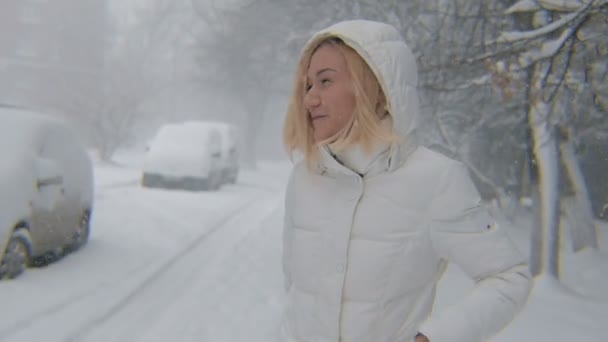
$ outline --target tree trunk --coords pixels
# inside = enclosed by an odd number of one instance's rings
[[[538,203],[535,207],[538,212],[539,224],[533,229],[539,229],[541,232],[532,232],[530,260],[531,271],[535,275],[545,273],[559,279],[559,221],[558,208],[559,200],[558,183],[559,179],[558,154],[554,131],[549,119],[550,115],[550,108],[543,96],[544,80],[551,65],[546,61],[537,63],[533,69],[532,81],[530,85],[530,106],[528,110],[528,120],[531,130],[534,156],[537,163],[538,177]]]
[[[260,88],[256,90],[248,89],[245,90],[243,100],[243,122],[246,124],[241,127],[242,147],[242,151],[241,160],[244,166],[253,169],[257,169],[257,143],[259,136],[261,125],[266,124],[265,115],[270,92],[268,88]]]
[[[263,113],[265,106],[260,100],[261,96],[252,98],[250,97],[245,99],[245,106],[243,112],[243,121],[245,124],[241,126],[242,148],[242,153],[240,158],[244,166],[251,169],[257,169],[257,142],[261,124],[264,119]]]
[[[531,134],[529,127],[528,126],[526,137],[527,146],[525,154],[525,159],[520,170],[520,186],[518,196],[520,203],[525,206],[530,206],[529,202],[532,198],[536,189],[533,188],[534,184],[537,181],[533,177],[534,172],[533,159],[532,139]],[[525,204],[523,201],[525,198]]]
[[[560,140],[560,154],[565,167],[566,172],[574,191],[574,199],[572,205],[564,208],[568,219],[574,251],[577,252],[586,247],[598,249],[598,240],[597,233],[593,217],[593,213],[587,186],[572,144],[569,134],[563,134],[565,139]]]

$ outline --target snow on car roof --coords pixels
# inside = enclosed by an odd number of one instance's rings
[[[197,121],[189,121],[187,122],[167,124],[160,128],[154,140],[154,144],[179,144],[196,145],[208,143],[209,135],[213,132],[220,133],[216,126],[207,122]]]
[[[22,218],[27,213],[28,205],[34,190],[33,181],[36,172],[32,166],[37,151],[40,147],[42,137],[41,130],[57,121],[26,110],[1,106],[0,111],[0,153],[3,157],[0,161],[0,189],[2,194],[0,201],[0,239],[5,237],[8,229],[16,219]]]
[[[0,177],[5,177],[16,172],[14,168],[26,165],[30,165],[39,155],[45,147],[45,142],[50,132],[55,132],[54,136],[64,136],[69,133],[68,125],[61,120],[35,112],[17,108],[0,107],[0,154],[3,156],[0,164]],[[67,139],[64,143],[70,145],[65,147],[66,153],[70,155],[70,159],[76,160],[80,157],[77,154],[71,153],[76,147],[72,145],[71,139]],[[79,163],[75,162],[71,167],[72,169],[77,168]]]
[[[71,133],[68,124],[61,120],[31,111],[23,109],[0,106],[0,153],[2,157],[0,161],[0,202],[0,240],[7,232],[2,230],[13,226],[16,220],[25,217],[35,192],[35,180],[42,174],[54,172],[54,168],[43,161],[50,161],[51,156],[41,154],[47,147],[59,161],[57,166],[64,176],[71,181],[62,183],[65,196],[79,192],[83,200],[90,201],[92,197],[92,170],[82,146],[78,146],[78,142]],[[54,143],[45,145],[49,141]],[[78,152],[82,147],[82,153]]]

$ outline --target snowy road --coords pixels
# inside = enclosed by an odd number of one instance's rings
[[[259,248],[270,235],[276,247],[279,238],[278,222],[270,222],[280,216],[285,173],[271,173],[268,180],[244,174],[240,183],[213,193],[194,193],[145,189],[138,186],[138,173],[133,171],[97,168],[98,181],[91,241],[84,249],[44,268],[30,270],[16,281],[0,283],[0,302],[4,308],[0,313],[0,341],[79,341],[223,341],[246,340],[247,334],[256,333],[264,340],[275,332],[276,316],[268,315],[269,306],[275,308],[278,316],[280,289],[279,255],[277,247],[266,250],[276,255],[251,254],[250,248]],[[234,315],[234,308],[255,312],[257,305],[266,312],[262,317]],[[276,277],[258,277],[252,270],[256,268],[265,274],[276,274]],[[246,299],[229,295],[236,292],[247,293]],[[243,329],[243,324],[250,324],[251,330]],[[231,324],[239,324],[240,329],[232,329]],[[266,260],[276,260],[276,264],[269,264]]]
[[[197,193],[144,189],[137,184],[140,173],[135,165],[121,167],[98,164],[96,168],[96,199],[90,243],[83,249],[44,268],[31,269],[14,281],[0,281],[0,342],[168,342],[264,342],[275,341],[284,291],[280,264],[282,221],[282,200],[290,163],[266,163],[257,172],[245,172],[236,184],[212,193]],[[522,341],[541,341],[564,342],[573,340],[603,342],[608,334],[605,318],[608,313],[608,260],[606,238],[601,253],[574,255],[565,247],[563,261],[564,283],[578,294],[544,278],[538,281],[526,308],[509,327],[493,338],[493,342]],[[464,296],[473,284],[457,267],[449,267],[438,289],[437,310],[453,303]],[[517,217],[509,231],[524,252],[527,245],[529,214]],[[602,237],[608,236],[608,225],[600,225]]]

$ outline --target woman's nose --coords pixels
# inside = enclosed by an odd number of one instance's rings
[[[321,101],[319,96],[313,87],[304,95],[303,101],[304,107],[308,110],[312,109],[320,105]]]

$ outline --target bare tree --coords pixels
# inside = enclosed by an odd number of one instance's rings
[[[193,6],[202,27],[199,31],[194,32],[195,38],[196,59],[199,66],[198,78],[205,90],[218,93],[240,109],[237,113],[228,111],[222,114],[224,120],[232,120],[237,122],[244,136],[241,142],[242,150],[242,161],[251,168],[256,166],[256,142],[268,103],[272,96],[280,90],[280,85],[287,73],[286,42],[288,35],[289,19],[281,14],[282,7],[276,6],[271,0],[262,0],[236,3],[232,6],[220,5],[193,0]]]
[[[544,0],[540,1],[521,1],[514,4],[506,13],[510,14],[523,13],[532,15],[519,16],[519,20],[529,20],[528,30],[505,32],[498,38],[498,42],[521,47],[523,52],[510,55],[510,68],[505,72],[513,74],[525,70],[529,74],[528,106],[528,121],[532,134],[534,156],[538,166],[540,211],[538,229],[533,233],[531,248],[531,267],[534,274],[545,273],[559,278],[559,209],[560,159],[565,165],[566,174],[574,190],[579,216],[583,218],[572,229],[576,251],[586,247],[597,248],[597,236],[593,222],[587,188],[572,145],[574,132],[572,122],[568,117],[576,114],[567,112],[556,95],[568,88],[568,80],[582,84],[587,84],[585,79],[576,79],[581,70],[573,61],[576,57],[581,35],[597,15],[604,16],[608,2],[604,0],[580,2]],[[604,30],[594,25],[593,30]]]
[[[338,20],[360,18],[389,22],[398,28],[417,56],[420,72],[423,119],[421,129],[425,144],[432,145],[461,160],[469,167],[485,197],[498,199],[503,209],[519,196],[528,195],[525,183],[538,182],[537,210],[541,229],[532,232],[531,263],[534,271],[559,276],[559,198],[568,194],[562,190],[564,182],[570,183],[575,204],[563,207],[571,220],[578,222],[573,231],[574,250],[597,245],[585,181],[579,165],[576,148],[582,139],[606,130],[606,36],[598,33],[605,31],[606,1],[522,1],[511,7],[513,1],[364,1],[339,1],[329,4],[312,1],[295,1],[288,3],[266,0],[236,2],[234,7],[198,11],[199,17],[213,27],[209,36],[200,36],[201,66],[217,72],[214,84],[224,85],[229,93],[237,94],[247,110],[243,119],[261,123],[259,109],[267,98],[277,91],[266,85],[276,84],[283,72],[288,74],[302,46],[313,32]],[[255,138],[249,137],[247,145],[253,147]],[[220,58],[210,56],[218,50]],[[260,46],[269,47],[270,54]],[[206,75],[203,79],[215,79]]]
[[[175,2],[160,0],[147,3],[146,7],[137,10],[134,23],[125,27],[116,29],[113,42],[105,59],[104,65],[99,75],[100,83],[99,87],[73,83],[64,85],[64,90],[76,94],[71,100],[60,104],[71,117],[87,133],[102,159],[109,161],[116,150],[133,140],[137,124],[148,117],[141,110],[141,105],[170,85],[166,73],[158,66],[163,64],[159,60],[171,53],[170,49],[172,40],[179,32],[177,28],[179,22],[174,17],[179,14]]]
[[[539,184],[537,205],[541,229],[532,234],[532,268],[535,273],[545,272],[558,277],[559,226],[560,170],[564,170],[575,194],[575,211],[580,219],[572,230],[575,250],[598,246],[586,188],[573,145],[582,131],[599,131],[605,124],[605,95],[606,61],[599,56],[605,56],[606,35],[598,34],[605,31],[606,1],[522,1],[507,9],[512,2],[437,1],[430,2],[408,2],[407,6],[398,2],[378,2],[358,1],[350,6],[350,16],[389,21],[399,28],[417,54],[420,67],[423,112],[430,113],[424,129],[426,141],[461,159],[485,187],[491,189],[490,197],[500,198],[511,197],[510,191],[523,181],[519,175],[528,165],[525,159],[527,149],[531,150]],[[559,93],[570,93],[571,102],[583,106],[576,112],[569,111],[560,101]],[[333,16],[330,21],[344,18],[346,10],[336,11],[330,7],[323,10]],[[478,158],[480,148],[487,151],[482,159]],[[558,141],[558,126],[564,133]],[[510,16],[523,11],[528,14]],[[525,31],[515,31],[516,26]]]

